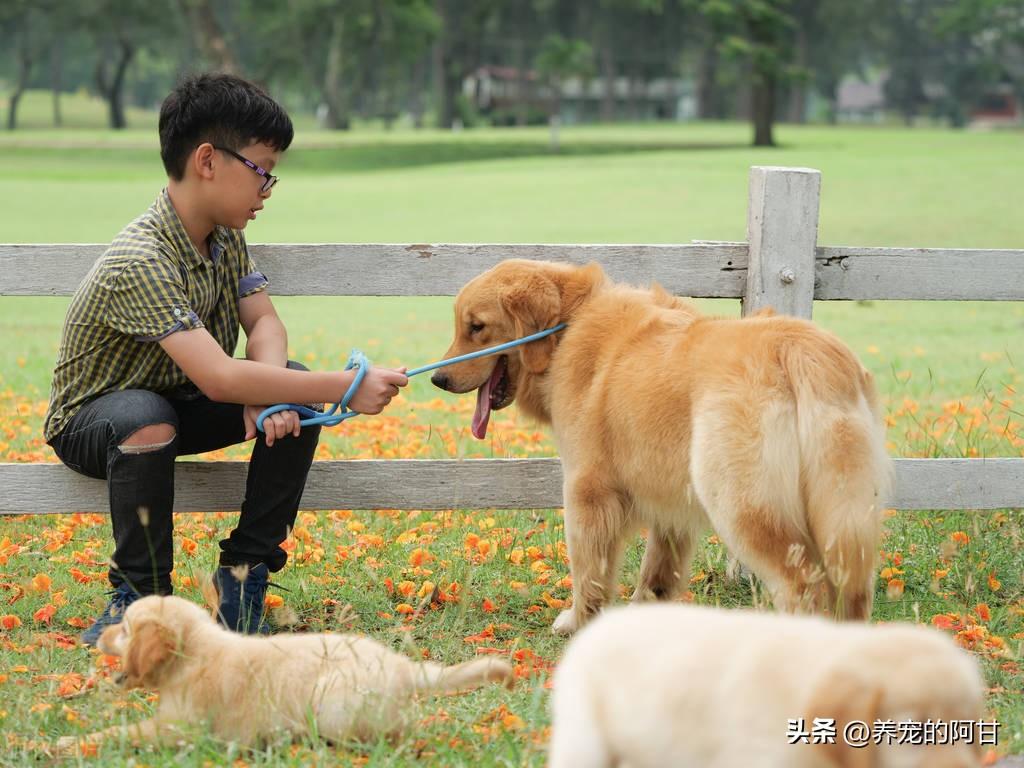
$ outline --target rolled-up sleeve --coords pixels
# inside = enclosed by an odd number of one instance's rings
[[[140,341],[157,341],[177,331],[203,327],[203,323],[190,304],[178,268],[162,257],[133,260],[117,273],[109,287],[107,311],[104,320],[109,326]]]
[[[238,285],[238,298],[240,299],[266,289],[269,284],[267,277],[258,269],[250,253],[244,238],[239,234],[235,234],[238,238],[237,244],[240,263],[240,277]]]

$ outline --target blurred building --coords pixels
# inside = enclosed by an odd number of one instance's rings
[[[696,117],[695,82],[686,78],[660,77],[642,80],[619,77],[609,83],[601,76],[586,79],[570,78],[562,83],[560,116],[562,123],[588,123],[604,119],[610,110],[612,119],[637,120],[690,120]],[[535,70],[520,70],[514,67],[482,66],[463,80],[463,94],[481,114],[497,124],[513,124],[519,111],[525,110],[531,123],[545,122],[556,97],[554,90]]]

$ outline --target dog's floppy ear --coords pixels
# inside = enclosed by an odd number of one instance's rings
[[[539,277],[515,286],[502,296],[502,305],[513,319],[516,338],[521,338],[553,326],[558,323],[561,311],[561,297],[555,283],[545,277]],[[522,363],[527,370],[535,374],[543,373],[547,368],[557,343],[552,335],[519,347]]]
[[[835,731],[835,743],[813,745],[837,768],[870,768],[876,764],[876,749],[870,737],[877,719],[884,694],[884,688],[852,670],[840,669],[824,675],[811,695],[804,715],[807,730],[811,732],[815,718],[834,719]],[[859,721],[866,724],[868,737],[863,747],[852,746],[844,736],[847,725],[853,721]]]
[[[147,621],[134,626],[123,660],[123,669],[125,684],[129,687],[142,687],[148,683],[152,683],[160,669],[172,659],[177,646],[170,630],[156,621]]]

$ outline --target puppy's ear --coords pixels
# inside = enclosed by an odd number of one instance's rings
[[[824,676],[811,695],[804,716],[807,730],[812,731],[815,718],[834,720],[835,730],[835,744],[818,744],[813,746],[837,768],[872,768],[876,763],[876,748],[869,737],[878,716],[884,693],[884,688],[852,670],[839,669]],[[859,721],[866,724],[869,729],[867,743],[861,747],[851,746],[844,737],[846,726],[853,721]]]
[[[541,278],[527,281],[514,287],[502,297],[502,305],[513,319],[516,338],[521,338],[556,325],[559,320],[561,309],[561,297],[555,284],[549,279]],[[536,374],[543,373],[547,368],[556,345],[555,336],[550,336],[521,346],[519,348],[523,366],[530,372]]]
[[[154,681],[163,667],[171,660],[176,649],[176,644],[169,629],[154,621],[147,621],[136,626],[129,639],[123,659],[123,670],[125,682],[128,688],[141,687]]]

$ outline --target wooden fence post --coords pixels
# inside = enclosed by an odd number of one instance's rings
[[[808,318],[812,315],[815,275],[815,255],[817,236],[821,173],[815,169],[754,166],[750,172],[747,228],[749,247],[749,258],[742,310],[745,316],[767,306],[780,313]]]

